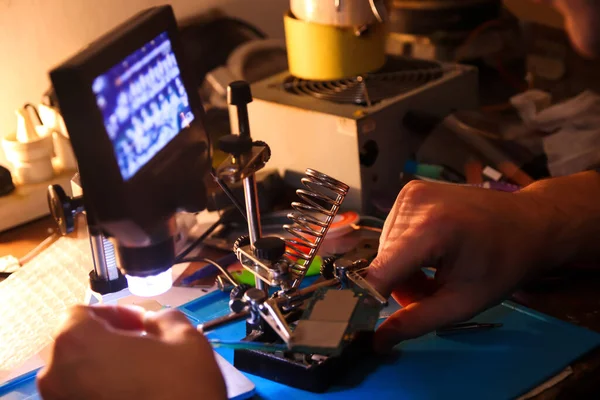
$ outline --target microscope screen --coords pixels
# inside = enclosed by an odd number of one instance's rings
[[[93,87],[97,104],[101,111],[106,131],[112,143],[122,177],[126,181],[132,177],[182,130],[190,124],[194,118],[185,88],[180,77],[180,71],[168,35],[164,32],[131,54],[122,61],[94,80]]]

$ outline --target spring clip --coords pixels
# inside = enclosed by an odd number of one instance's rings
[[[291,269],[294,276],[293,287],[298,287],[306,273],[342,204],[349,190],[349,186],[327,175],[312,169],[306,169],[306,176],[300,181],[307,189],[299,189],[295,192],[304,202],[293,202],[291,206],[295,211],[288,214],[288,218],[294,223],[290,225],[284,225],[283,228],[294,237],[286,240],[287,249],[286,254],[293,259],[296,259]]]

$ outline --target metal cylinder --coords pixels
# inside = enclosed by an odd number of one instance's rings
[[[262,235],[258,198],[258,194],[256,180],[254,174],[244,179],[243,182],[244,191],[246,208],[246,212],[248,223],[250,242],[253,249],[254,249],[254,244]],[[266,291],[267,287],[261,279],[255,276],[255,284],[256,288]]]
[[[96,232],[93,233],[88,224],[87,213],[85,213],[86,216],[85,220],[88,232],[94,266],[94,270],[98,278],[105,281],[109,281],[118,278],[118,270],[116,264],[115,250],[113,245],[100,233]],[[73,195],[79,197],[83,196],[83,190],[82,188],[79,174],[77,172],[73,177],[71,181],[71,187]]]
[[[245,310],[239,313],[231,313],[227,315],[213,319],[197,326],[198,330],[202,332],[207,332],[211,330],[215,329],[219,327],[239,320],[245,318],[250,315],[250,310]]]
[[[119,275],[116,263],[115,250],[113,244],[101,235],[90,235],[89,238],[92,250],[92,254],[94,265],[94,270],[98,277],[106,281],[114,280],[119,278]]]

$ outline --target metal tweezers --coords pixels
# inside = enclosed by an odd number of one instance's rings
[[[502,327],[504,325],[501,323],[487,323],[468,322],[462,323],[454,324],[444,328],[439,329],[435,332],[437,336],[446,336],[458,334],[476,332],[490,330],[490,329]]]

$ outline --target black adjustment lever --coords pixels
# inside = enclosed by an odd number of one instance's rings
[[[48,205],[52,216],[58,225],[61,235],[66,235],[74,231],[75,227],[75,219],[76,215],[84,211],[83,198],[82,196],[76,197],[69,197],[60,185],[52,185],[48,187],[47,196]]]
[[[228,104],[235,107],[237,116],[239,135],[232,134],[221,137],[218,144],[219,149],[224,152],[236,156],[236,157],[251,150],[253,145],[250,133],[248,111],[247,104],[253,101],[250,87],[248,83],[244,81],[235,81],[228,86],[227,91]]]
[[[237,115],[239,131],[239,135],[242,136],[250,137],[248,110],[247,105],[253,101],[250,86],[246,81],[236,81],[229,84],[227,91],[228,104],[237,107]]]

